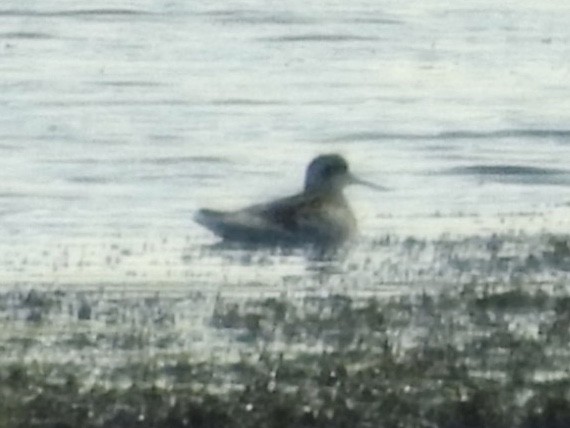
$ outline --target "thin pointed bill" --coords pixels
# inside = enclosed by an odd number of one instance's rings
[[[354,184],[361,185],[374,189],[378,191],[389,191],[390,189],[386,187],[382,186],[376,184],[359,178],[351,174],[348,177],[348,184]]]

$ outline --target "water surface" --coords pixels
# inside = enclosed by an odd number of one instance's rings
[[[23,2],[7,0],[0,7],[0,289],[9,303],[5,318],[9,337],[25,335],[27,323],[37,321],[33,312],[17,309],[31,290],[69,293],[65,306],[51,313],[55,330],[66,334],[87,303],[95,319],[107,319],[107,313],[129,307],[128,321],[140,326],[149,306],[137,303],[158,295],[160,310],[172,309],[178,335],[202,335],[200,340],[179,342],[180,349],[211,347],[218,343],[209,321],[218,295],[246,298],[262,296],[340,293],[363,297],[438,291],[442,284],[465,284],[477,277],[493,282],[556,283],[567,277],[565,261],[552,262],[550,234],[570,231],[570,90],[568,74],[570,8],[563,2],[522,1],[506,6],[483,0],[459,7],[440,0],[378,3],[365,1],[311,3],[295,1],[271,6],[262,1],[213,3],[201,1],[92,2],[84,6],[72,1]],[[298,191],[309,159],[323,152],[339,152],[348,158],[355,174],[393,189],[381,194],[358,188],[348,190],[362,229],[360,243],[333,263],[314,260],[302,253],[213,251],[207,247],[216,239],[190,220],[198,206],[232,208]],[[531,254],[542,267],[532,274],[524,270]],[[51,359],[61,359],[67,348],[52,348]],[[56,336],[30,352],[34,360]],[[93,331],[109,329],[109,323],[92,323]]]

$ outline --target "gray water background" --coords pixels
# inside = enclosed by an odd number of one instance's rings
[[[299,191],[307,162],[318,153],[338,152],[347,157],[355,174],[393,189],[380,195],[365,188],[348,190],[357,214],[363,239],[374,240],[391,233],[414,236],[433,229],[436,236],[458,219],[463,234],[479,234],[476,224],[491,222],[485,233],[497,228],[523,229],[527,226],[505,224],[505,217],[539,216],[541,223],[532,230],[565,229],[570,192],[570,5],[563,1],[472,2],[457,4],[441,1],[328,1],[324,2],[198,1],[89,2],[4,0],[0,7],[0,232],[5,281],[31,279],[60,281],[58,267],[81,264],[88,252],[100,269],[82,277],[94,281],[110,264],[116,251],[124,256],[152,247],[167,258],[158,263],[184,266],[182,255],[216,239],[191,221],[193,212],[201,206],[233,208]],[[121,282],[128,274],[123,270],[113,278]],[[138,261],[130,273],[149,264]],[[425,219],[445,219],[434,225]]]
[[[546,265],[522,276],[514,267],[526,266],[527,255],[549,255],[548,233],[570,231],[570,4],[565,1],[536,2],[352,1],[301,2],[235,1],[35,1],[3,0],[0,6],[0,310],[4,361],[76,362],[95,380],[110,367],[171,352],[226,356],[245,351],[228,333],[212,327],[211,316],[221,301],[277,296],[292,300],[338,293],[359,297],[428,292],[482,278],[489,283],[510,284],[513,277],[522,284],[564,284],[569,274]],[[308,160],[321,152],[342,152],[357,175],[393,189],[380,194],[361,187],[348,190],[360,224],[361,240],[345,259],[330,263],[306,259],[304,255],[263,252],[220,252],[206,247],[217,239],[191,221],[194,211],[201,206],[233,208],[299,191]],[[404,344],[421,333],[421,326],[395,332]],[[537,324],[531,314],[515,328],[534,331]],[[132,335],[145,339],[131,347]]]

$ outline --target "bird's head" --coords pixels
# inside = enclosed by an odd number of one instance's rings
[[[349,170],[348,164],[344,158],[337,154],[321,155],[313,159],[307,168],[305,180],[305,191],[331,191],[340,192],[346,185],[353,184],[359,184],[380,190],[386,190],[386,188],[374,184],[358,178],[352,174]]]

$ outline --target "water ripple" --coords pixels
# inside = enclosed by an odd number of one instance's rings
[[[55,36],[45,33],[35,32],[8,32],[4,33],[0,33],[0,38],[9,39],[51,39]]]
[[[168,157],[161,157],[145,159],[140,162],[147,163],[157,165],[173,165],[189,163],[213,163],[217,164],[224,163],[228,163],[228,160],[220,157],[213,156],[199,155],[194,156]]]
[[[566,186],[570,186],[570,171],[562,169],[517,165],[504,164],[492,165],[481,164],[479,165],[461,166],[448,169],[443,171],[442,175],[473,176],[480,177],[482,180],[501,183],[514,184],[549,185]]]
[[[361,36],[344,34],[329,35],[325,34],[305,34],[303,35],[294,35],[258,38],[258,40],[281,43],[294,42],[348,42],[371,41],[375,41],[379,39],[376,37]]]
[[[50,11],[40,11],[12,9],[13,10],[0,10],[0,16],[12,17],[10,16],[19,17],[50,17],[83,16],[122,16],[145,15],[151,15],[152,13],[148,11],[137,10],[133,9],[82,9],[72,10]]]
[[[248,99],[244,98],[240,99],[235,98],[235,99],[230,98],[226,99],[213,100],[211,103],[212,105],[221,106],[264,106],[283,105],[287,105],[286,101],[278,100]]]
[[[452,140],[475,139],[496,139],[519,138],[552,139],[551,138],[570,140],[570,130],[540,129],[504,129],[506,130],[484,131],[476,131],[464,130],[435,133],[391,133],[371,131],[367,131],[345,134],[325,139],[330,142],[353,141],[395,140]]]
[[[95,82],[96,85],[116,87],[153,87],[166,86],[163,84],[158,82],[148,81],[136,81],[109,81]]]
[[[359,18],[349,19],[348,18],[347,22],[359,23],[364,24],[371,24],[392,25],[402,25],[403,21],[395,19],[387,18],[362,17]]]
[[[312,23],[312,20],[287,12],[277,12],[273,11],[269,13],[253,10],[220,10],[207,12],[203,15],[211,16],[224,23],[235,23],[252,25],[267,24],[281,25],[304,24]]]
[[[161,157],[139,158],[117,158],[113,159],[105,158],[100,159],[96,158],[83,158],[61,159],[44,159],[43,162],[50,164],[64,164],[69,165],[78,164],[83,165],[106,164],[118,165],[125,164],[131,164],[166,165],[173,165],[203,163],[213,164],[230,163],[229,160],[221,157],[202,155],[198,155],[194,156],[183,156]]]
[[[561,169],[537,167],[514,165],[476,165],[472,166],[468,166],[452,168],[448,170],[448,173],[456,174],[493,175],[524,175],[541,176],[565,174],[569,172]]]

